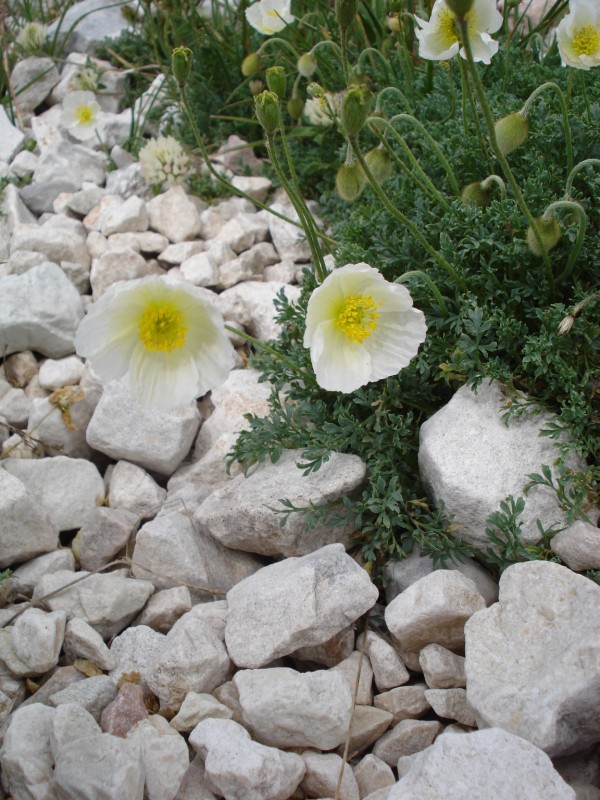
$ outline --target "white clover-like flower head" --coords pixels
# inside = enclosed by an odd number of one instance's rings
[[[151,140],[140,150],[139,157],[141,174],[150,185],[162,187],[182,183],[186,180],[190,173],[191,163],[189,157],[180,142],[172,136],[159,136]]]
[[[304,112],[304,116],[310,124],[317,126],[332,126],[335,117],[340,118],[342,106],[345,95],[345,91],[335,92],[325,92],[321,97],[309,97],[305,103]]]
[[[364,385],[396,374],[412,360],[425,338],[427,327],[423,313],[413,307],[411,295],[404,286],[387,282],[379,271],[364,263],[346,265],[333,271],[313,293],[308,303],[304,346],[310,348],[311,359],[317,382],[323,389],[345,393],[352,392]]]
[[[31,21],[26,23],[22,28],[16,38],[16,42],[26,53],[31,54],[38,52],[43,45],[47,37],[48,27],[41,23]]]
[[[67,94],[62,102],[63,110],[60,119],[61,125],[67,129],[71,135],[80,140],[85,140],[93,137],[98,124],[98,118],[101,113],[101,108],[91,91],[75,91]]]
[[[196,287],[184,284],[169,284],[159,276],[119,283],[109,289],[90,309],[79,325],[75,339],[76,352],[87,359],[102,380],[120,379],[126,374],[133,394],[142,404],[160,410],[166,410],[191,401],[224,382],[234,364],[233,349],[225,332],[223,319],[214,306],[210,305]]]
[[[563,65],[585,70],[600,65],[600,0],[571,0],[569,12],[560,22],[556,31],[557,42]]]
[[[436,0],[429,21],[425,21],[415,15],[418,27],[415,32],[419,43],[419,54],[422,58],[430,60],[448,60],[458,53],[466,59],[466,53],[460,44],[456,27],[456,16],[443,0]],[[498,43],[489,35],[500,30],[503,19],[497,9],[495,0],[474,0],[473,5],[466,15],[469,34],[474,60],[489,64],[498,49]]]
[[[265,35],[270,35],[280,32],[287,25],[292,23],[296,18],[291,14],[291,0],[259,0],[247,8],[245,12],[248,23],[256,30]]]

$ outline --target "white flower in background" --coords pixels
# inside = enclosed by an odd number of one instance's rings
[[[190,173],[190,159],[180,142],[172,136],[161,136],[149,140],[139,153],[139,159],[142,177],[151,185],[158,186],[171,185],[184,182]]]
[[[245,12],[248,23],[259,32],[265,35],[271,35],[279,32],[288,24],[292,23],[295,18],[291,13],[291,0],[259,0],[247,8]]]
[[[415,30],[419,43],[419,54],[422,58],[430,60],[447,60],[459,53],[465,59],[467,54],[460,45],[455,22],[456,17],[453,11],[446,5],[445,0],[436,0],[428,22],[414,16],[419,27]],[[468,23],[469,36],[474,60],[489,64],[499,45],[490,35],[500,29],[503,19],[497,9],[495,0],[474,0],[473,6],[464,17]]]
[[[586,70],[600,65],[600,0],[572,0],[568,14],[561,21],[556,30],[557,42],[563,65],[568,65],[575,68]]]
[[[46,40],[48,29],[46,25],[35,22],[27,22],[20,31],[16,39],[16,43],[28,54],[39,52]]]
[[[61,125],[67,129],[71,135],[78,139],[83,140],[93,137],[98,123],[98,117],[101,112],[101,108],[91,91],[75,91],[67,94],[62,103],[63,109],[60,120]]]
[[[310,348],[311,359],[317,382],[323,389],[347,393],[352,392],[364,385],[396,374],[412,360],[425,338],[427,327],[423,313],[413,307],[411,296],[406,287],[386,281],[379,271],[364,263],[346,265],[333,271],[313,293],[308,303],[304,346]]]
[[[224,382],[234,364],[233,349],[226,334],[221,314],[207,302],[196,287],[183,284],[169,285],[162,277],[153,276],[143,279],[121,282],[110,289],[92,306],[79,325],[75,339],[76,352],[87,359],[102,380],[120,379],[127,374],[132,393],[141,403],[155,409],[164,410],[189,402]]]
[[[334,117],[340,117],[345,92],[341,91],[336,93],[326,92],[320,97],[309,97],[305,103],[304,112],[304,116],[310,124],[317,126],[331,126],[334,121]]]

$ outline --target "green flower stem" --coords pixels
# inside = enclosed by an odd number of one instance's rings
[[[269,46],[274,44],[278,44],[283,46],[292,54],[296,61],[300,58],[300,55],[294,46],[289,42],[279,37],[274,37],[266,40],[262,43],[256,52],[259,56]]]
[[[383,101],[388,94],[398,96],[409,114],[412,109],[412,107],[403,92],[394,86],[387,86],[378,94],[375,109],[376,113],[382,109]]]
[[[345,83],[347,88],[350,84],[350,74],[348,58],[348,46],[347,42],[348,36],[348,32],[346,31],[341,33],[341,45],[342,65]]]
[[[387,140],[376,130],[376,126],[372,126],[375,134],[379,136],[381,144],[383,145],[396,165],[402,170],[408,178],[414,182],[425,195],[435,202],[441,202],[442,206],[449,207],[444,198],[439,199],[419,177],[412,172],[408,166],[398,155],[393,149]]]
[[[506,199],[507,194],[506,187],[505,183],[500,176],[493,174],[484,179],[481,183],[481,187],[485,190],[489,189],[492,184],[497,185],[500,191],[501,197],[502,200]]]
[[[233,334],[242,338],[256,347],[269,353],[284,363],[294,372],[302,376],[304,380],[313,376],[308,376],[306,372],[300,368],[289,359],[274,348],[266,343],[258,340],[245,332],[224,323],[225,330]]]
[[[453,171],[447,159],[429,132],[423,124],[413,116],[405,113],[400,113],[391,118],[390,123],[393,125],[396,120],[407,120],[412,126],[417,128],[427,141],[431,147],[445,171],[448,177],[454,192],[457,196],[460,195],[460,189]]]
[[[431,197],[435,199],[447,212],[451,206],[445,198],[438,190],[422,168],[408,145],[392,124],[394,118],[390,121],[377,117],[368,119],[370,126],[383,142],[383,139],[377,130],[382,124],[389,128],[394,138],[400,145],[405,153],[417,175],[406,169],[408,175]],[[395,154],[388,145],[389,150],[395,157]],[[397,162],[401,163],[398,158]]]
[[[491,172],[493,167],[489,153],[489,149],[486,144],[476,105],[471,90],[464,61],[460,55],[458,61],[461,78],[463,126],[467,137],[469,133],[465,97],[468,99],[479,143],[480,149],[485,159],[489,171]]]
[[[523,116],[527,117],[531,106],[540,94],[547,89],[553,89],[558,99],[562,116],[566,148],[567,152],[567,169],[569,173],[573,168],[573,150],[571,130],[569,121],[567,105],[563,92],[557,84],[553,82],[546,82],[537,88],[530,96],[519,113]]]
[[[458,18],[464,48],[467,56],[467,62],[473,81],[478,99],[487,127],[490,144],[514,195],[519,208],[526,218],[533,231],[534,235],[542,253],[547,279],[553,296],[555,291],[555,283],[551,263],[537,223],[527,205],[506,158],[501,151],[498,145],[495,132],[494,121],[476,65],[474,61],[469,35],[467,21],[463,18]]]
[[[401,212],[396,208],[374,178],[361,152],[356,139],[351,139],[350,143],[354,153],[362,168],[373,190],[387,209],[395,218],[399,220],[402,224],[422,246],[449,274],[453,280],[463,291],[467,291],[467,285],[445,258],[431,246],[419,228]]]
[[[577,218],[578,224],[578,233],[567,263],[563,271],[558,275],[557,280],[559,284],[571,276],[583,242],[587,225],[587,217],[584,210],[578,203],[568,200],[559,200],[548,206],[543,215],[543,219],[548,220],[553,216],[553,212],[558,209],[566,209],[574,213]]]
[[[325,47],[331,47],[335,50],[337,55],[342,59],[342,51],[339,45],[335,42],[331,40],[323,40],[316,43],[309,52],[313,55],[316,55],[317,51]]]
[[[592,120],[591,109],[587,89],[585,75],[584,71],[579,70],[578,78],[581,85],[582,93],[584,98],[588,120],[591,125]]]
[[[424,283],[428,286],[438,303],[443,314],[447,316],[448,312],[447,305],[436,284],[423,270],[414,270],[405,273],[396,279],[395,279],[394,283],[403,284],[409,282],[410,278],[414,277],[418,277],[422,279]]]
[[[600,166],[600,159],[595,158],[591,158],[582,161],[573,167],[568,176],[565,189],[565,199],[567,200],[571,199],[574,178],[575,178],[578,172],[589,165]]]
[[[380,51],[373,47],[368,47],[362,51],[357,61],[357,66],[360,68],[366,56],[377,56],[381,62],[383,66],[385,76],[385,80],[388,85],[392,82],[392,77],[390,73],[388,62],[384,55]]]

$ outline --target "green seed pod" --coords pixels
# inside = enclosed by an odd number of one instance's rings
[[[491,202],[491,191],[488,189],[484,189],[481,182],[476,181],[465,186],[462,191],[461,196],[462,201],[466,204],[470,204],[485,208],[489,206]]]
[[[524,117],[517,111],[495,122],[495,133],[498,146],[502,154],[506,156],[510,154],[525,142],[528,136],[529,128],[529,124],[528,119]]]
[[[264,91],[254,98],[256,116],[264,130],[269,134],[271,134],[278,130],[280,126],[280,118],[278,100],[277,95],[269,91]]]
[[[542,240],[548,253],[558,244],[562,234],[562,230],[558,221],[555,218],[545,219],[541,217],[536,220]],[[543,254],[533,230],[530,225],[527,231],[526,240],[529,248],[532,253],[537,256],[542,256]]]
[[[176,82],[180,87],[184,87],[190,74],[193,55],[191,49],[183,46],[175,48],[172,52],[172,69]]]
[[[363,86],[353,86],[349,88],[343,102],[341,116],[343,129],[349,138],[356,138],[360,132],[369,114],[371,105],[371,93]]]
[[[287,110],[289,115],[292,119],[297,120],[301,117],[303,112],[305,103],[301,97],[296,95],[289,100],[287,104]]]
[[[463,17],[469,12],[473,5],[474,0],[445,0],[445,3],[454,14],[459,17]]]
[[[317,59],[310,53],[306,53],[301,55],[297,63],[297,69],[300,74],[301,75],[306,78],[310,78],[314,74],[318,67]]]
[[[286,77],[284,68],[279,66],[268,67],[266,71],[266,81],[269,90],[276,95],[281,100],[285,99],[286,93]]]
[[[366,184],[366,179],[363,171],[359,164],[355,162],[351,165],[343,164],[338,171],[335,181],[336,189],[339,196],[344,200],[351,202],[355,201],[361,194]]]
[[[262,68],[262,60],[259,54],[254,52],[246,56],[242,62],[241,67],[241,71],[244,77],[250,77],[256,74]]]
[[[358,0],[336,0],[335,9],[336,19],[343,36],[353,23],[356,17],[358,8]]]
[[[375,180],[380,185],[387,181],[392,172],[392,160],[388,152],[378,147],[377,147],[365,154],[365,160],[370,171]]]

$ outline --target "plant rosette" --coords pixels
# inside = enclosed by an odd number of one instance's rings
[[[327,390],[350,393],[364,385],[396,374],[412,360],[425,338],[427,329],[424,314],[414,307],[410,292],[403,286],[387,282],[379,271],[365,263],[346,265],[334,270],[312,294],[308,303],[304,346],[310,349],[311,360],[318,385]]]

